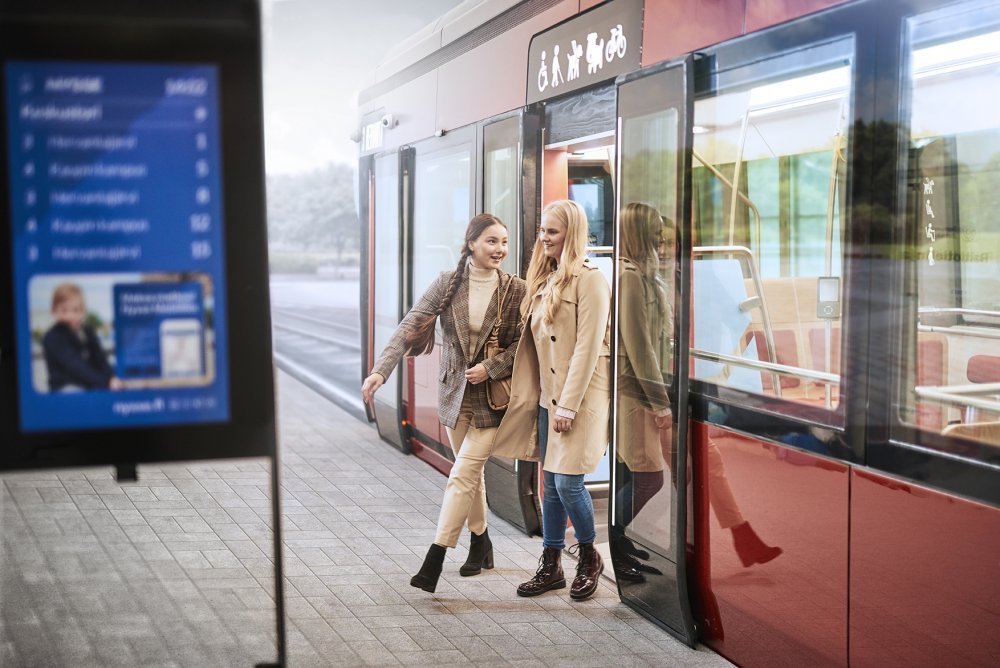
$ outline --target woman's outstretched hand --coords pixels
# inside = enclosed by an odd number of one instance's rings
[[[366,403],[371,403],[375,393],[385,382],[385,378],[379,373],[375,372],[368,376],[363,382],[361,390],[363,398]]]

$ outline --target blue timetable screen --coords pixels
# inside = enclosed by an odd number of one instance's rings
[[[20,424],[24,432],[140,427],[223,422],[230,416],[220,137],[218,73],[215,66],[16,61],[5,64],[7,135]]]

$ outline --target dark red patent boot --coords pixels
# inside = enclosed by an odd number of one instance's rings
[[[561,563],[561,549],[546,547],[539,561],[539,566],[534,577],[518,586],[517,595],[524,597],[536,596],[552,589],[560,589],[565,587],[566,583]]]
[[[764,564],[774,559],[784,552],[781,548],[769,546],[760,539],[751,527],[747,521],[732,528],[732,534],[736,551],[744,567],[748,567],[754,564]]]
[[[571,586],[570,595],[573,600],[583,600],[589,597],[596,591],[603,568],[603,560],[592,543],[579,543],[579,561],[577,565],[577,574]]]

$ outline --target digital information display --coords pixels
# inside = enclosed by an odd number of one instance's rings
[[[13,280],[21,429],[28,432],[227,422],[230,415],[219,120],[218,75],[215,66],[13,61],[6,64],[9,189],[12,224]]]

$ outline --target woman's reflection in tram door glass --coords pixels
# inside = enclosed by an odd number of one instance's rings
[[[625,534],[656,543],[654,536],[663,534],[664,529],[655,526],[656,521],[670,516],[671,488],[664,489],[664,469],[669,467],[675,477],[670,388],[673,360],[673,316],[675,229],[673,222],[646,203],[628,203],[620,214],[621,232],[619,318],[620,325],[619,366],[620,412],[617,457],[621,479],[625,481],[616,495],[616,519],[611,532],[611,540],[617,544],[619,557],[613,564],[617,577],[625,581],[643,580],[643,573],[657,570],[641,562],[650,555],[637,547]],[[734,546],[741,563],[746,567],[771,561],[782,553],[782,548],[764,544],[742,514],[726,477],[721,451],[711,438],[706,443],[710,504],[721,527],[732,531]]]
[[[526,290],[524,281],[499,269],[508,252],[508,228],[495,215],[479,214],[470,221],[456,269],[441,273],[401,322],[361,389],[365,401],[369,403],[403,356],[427,353],[434,349],[436,324],[439,319],[443,335],[439,377],[439,420],[446,428],[456,457],[447,482],[435,538],[418,573],[411,580],[410,585],[434,593],[443,565],[446,549],[455,547],[460,533],[466,522],[472,534],[468,558],[460,570],[461,576],[471,576],[494,567],[493,547],[487,531],[484,467],[491,454],[528,459],[530,452],[495,450],[494,436],[505,411],[492,408],[486,396],[487,380],[510,377],[513,366],[513,358],[521,333],[520,305]],[[495,332],[502,352],[486,359],[485,344]]]
[[[620,216],[621,229],[619,267],[619,425],[617,457],[620,484],[616,497],[616,519],[610,530],[614,570],[618,581],[635,582],[644,580],[644,573],[661,573],[646,563],[650,553],[637,547],[626,535],[626,528],[629,534],[655,544],[656,520],[670,519],[670,494],[659,494],[663,488],[665,464],[661,438],[670,443],[671,406],[663,371],[664,363],[670,364],[668,347],[672,323],[668,272],[672,270],[672,235],[655,207],[634,201],[626,205]],[[660,265],[660,248],[670,243],[670,264]],[[636,520],[640,512],[655,499],[653,508]],[[669,526],[659,530],[669,535]]]

